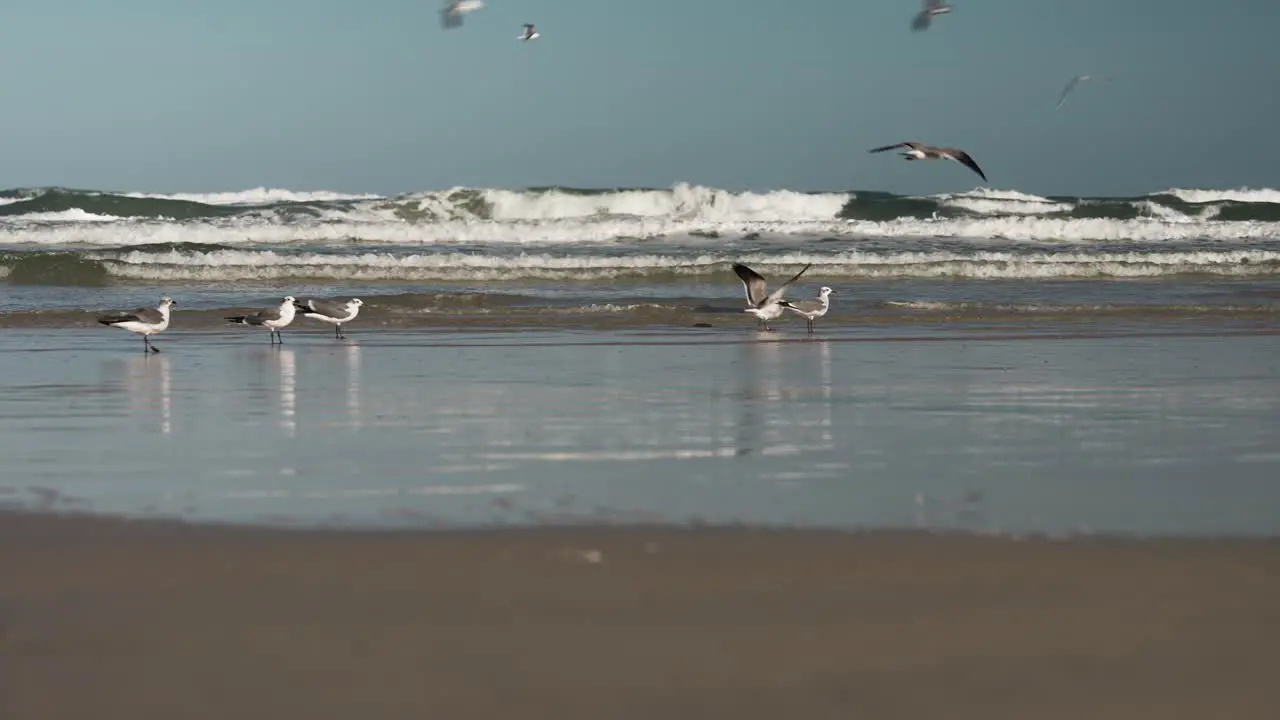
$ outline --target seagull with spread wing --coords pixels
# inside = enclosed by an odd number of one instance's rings
[[[744,311],[754,315],[762,322],[764,330],[771,330],[768,321],[775,319],[783,314],[782,298],[787,288],[804,274],[812,265],[808,264],[796,274],[771,293],[767,293],[767,281],[763,276],[743,264],[736,263],[731,267],[743,284],[748,304]]]
[[[922,10],[913,18],[911,26],[912,31],[921,31],[925,30],[929,27],[934,16],[948,13],[952,11],[952,6],[946,4],[941,0],[924,0]]]
[[[1091,75],[1079,75],[1072,78],[1063,89],[1054,110],[1061,108],[1068,96],[1075,90],[1077,86],[1084,82],[1096,79],[1100,79],[1104,81],[1112,80],[1111,76],[1100,78],[1096,78]]]
[[[958,149],[943,147],[936,147],[913,141],[908,141],[875,148],[870,150],[872,154],[900,148],[908,148],[908,150],[900,154],[907,160],[920,160],[947,159],[955,161],[967,167],[981,177],[985,183],[987,179],[983,171],[967,152]]]
[[[463,23],[463,14],[483,8],[484,4],[483,0],[445,0],[445,6],[441,13],[441,20],[443,28],[447,29],[461,27]]]

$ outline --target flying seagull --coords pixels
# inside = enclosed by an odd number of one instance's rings
[[[922,31],[928,29],[934,16],[952,12],[952,6],[944,3],[943,0],[923,0],[923,8],[913,19],[911,25],[911,31]]]
[[[969,168],[981,177],[985,183],[987,179],[985,174],[973,159],[965,152],[960,149],[930,146],[919,142],[908,141],[872,149],[868,152],[876,153],[903,147],[910,149],[900,154],[907,160],[946,159],[953,160]]]
[[[279,331],[293,321],[296,311],[294,296],[285,296],[278,307],[264,309],[251,315],[225,317],[232,323],[268,328],[273,345],[278,337],[279,343],[284,344]]]
[[[1063,105],[1069,94],[1073,92],[1078,85],[1086,81],[1097,79],[1101,79],[1105,81],[1110,80],[1110,76],[1102,78],[1096,78],[1090,75],[1079,75],[1072,78],[1067,84],[1062,91],[1056,106],[1055,110],[1060,108]]]
[[[171,298],[163,297],[156,308],[141,308],[126,312],[116,312],[99,317],[98,322],[107,326],[118,327],[142,335],[144,342],[144,353],[148,351],[157,353],[161,351],[152,345],[149,339],[150,335],[159,333],[168,328],[171,315],[171,306],[175,304]]]
[[[526,41],[538,38],[540,35],[535,29],[534,24],[528,23],[523,25],[523,29],[521,35],[517,38],[523,41]]]
[[[783,307],[796,313],[806,318],[808,332],[813,333],[815,319],[823,316],[828,312],[830,305],[829,296],[836,293],[829,287],[824,286],[820,289],[819,298],[815,300],[787,301],[783,300],[779,304]]]
[[[783,312],[781,301],[787,287],[803,275],[812,265],[808,264],[796,274],[770,294],[766,294],[767,282],[763,276],[743,264],[736,263],[731,267],[743,284],[748,304],[744,312],[753,314],[761,321],[765,330],[771,330],[767,322],[780,316]]]
[[[342,325],[355,319],[363,303],[358,297],[347,301],[316,299],[310,299],[304,302],[294,301],[294,307],[305,317],[332,324],[335,328],[335,339],[341,339],[345,337],[341,332]]]
[[[446,0],[444,8],[441,12],[441,18],[442,26],[446,29],[461,27],[463,23],[463,14],[483,8],[484,4],[483,0]]]

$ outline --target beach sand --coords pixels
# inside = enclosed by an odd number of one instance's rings
[[[580,718],[1109,718],[1272,718],[1280,701],[1275,671],[1280,633],[1280,540],[1017,539],[908,532],[842,533],[801,530],[606,528],[372,532],[251,529],[84,517],[0,513],[0,715],[8,720],[139,718]]]

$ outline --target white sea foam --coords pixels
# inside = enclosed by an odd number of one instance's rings
[[[1280,203],[1280,190],[1267,188],[1254,189],[1246,188],[1217,190],[1211,189],[1185,189],[1173,188],[1160,193],[1174,196],[1185,202],[1194,203],[1206,203],[1227,201],[1246,202]]]
[[[784,190],[759,193],[738,193],[681,183],[670,189],[587,193],[558,190],[524,191],[455,189],[390,198],[260,188],[232,193],[155,195],[145,197],[189,199],[224,205],[287,201],[347,199],[349,204],[310,206],[302,212],[291,206],[260,204],[233,214],[177,221],[163,218],[124,218],[78,209],[0,216],[0,243],[15,245],[139,245],[155,243],[210,243],[223,244],[344,243],[353,239],[386,244],[499,244],[634,242],[641,239],[702,237],[697,242],[748,234],[848,238],[928,238],[975,241],[1065,242],[1124,241],[1141,243],[1195,240],[1246,241],[1280,238],[1280,222],[1261,220],[1218,221],[1218,208],[1210,202],[1190,215],[1150,198],[1112,201],[1122,215],[1126,201],[1140,216],[1131,219],[1069,217],[1073,204],[1011,190],[985,189],[919,198],[966,210],[973,215],[945,218],[900,217],[892,220],[844,220],[839,215],[854,193],[802,193]],[[1201,193],[1210,200],[1243,193],[1252,199],[1280,195],[1274,190],[1205,191],[1176,189],[1173,194]],[[867,207],[895,201],[870,196]],[[918,212],[918,206],[905,206],[903,212]]]
[[[121,221],[128,219],[112,215],[90,213],[78,208],[73,208],[68,210],[49,212],[24,214],[21,217],[24,222],[37,223],[105,223]]]
[[[828,277],[921,277],[1022,278],[1149,277],[1194,273],[1239,277],[1276,274],[1280,261],[1280,250],[1213,250],[1104,252],[918,251],[905,250],[870,252],[855,250],[829,254],[807,252],[666,254],[661,253],[619,256],[568,256],[551,253],[487,254],[451,252],[396,255],[388,253],[334,254],[235,250],[151,253],[135,251],[116,258],[109,254],[96,256],[107,261],[107,272],[118,277],[159,280],[260,280],[303,277],[342,280],[504,280],[572,277],[576,279],[633,277],[657,274],[704,275],[723,271],[734,260],[762,266],[815,264],[813,274]]]
[[[1077,242],[1102,241],[1164,242],[1194,240],[1244,241],[1280,238],[1280,222],[1197,222],[1182,218],[1107,219],[1022,216],[935,219],[899,219],[885,222],[840,220],[793,222],[676,220],[659,218],[522,221],[451,221],[432,223],[411,223],[382,218],[363,222],[337,222],[323,216],[285,224],[261,218],[236,218],[183,223],[128,219],[114,221],[0,223],[0,243],[14,245],[66,245],[133,246],[159,243],[268,244],[362,241],[392,244],[488,244],[585,243],[624,242],[665,237],[678,238],[698,234],[725,236],[743,235],[832,237],[854,239],[879,238],[938,238],[1040,242]]]
[[[287,202],[325,202],[349,200],[374,200],[383,197],[375,194],[354,194],[325,191],[297,191],[260,187],[245,190],[224,192],[156,194],[136,192],[122,193],[125,197],[179,200],[214,205],[260,205]]]
[[[767,221],[780,222],[831,221],[853,195],[848,193],[808,194],[785,190],[762,193],[738,193],[681,183],[668,190],[635,190],[596,195],[576,194],[555,190],[539,194],[501,190],[484,190],[484,198],[492,207],[492,220],[553,220],[599,216],[630,216],[713,222]]]

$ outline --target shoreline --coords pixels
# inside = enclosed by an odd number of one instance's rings
[[[894,531],[849,533],[816,530],[555,528],[450,532],[267,530],[0,512],[0,562],[8,578],[0,597],[0,709],[11,720],[99,717],[426,717],[654,718],[685,714],[752,719],[792,712],[804,717],[901,716],[1169,719],[1206,717],[1267,718],[1279,699],[1268,664],[1280,635],[1280,540],[1025,540]]]

